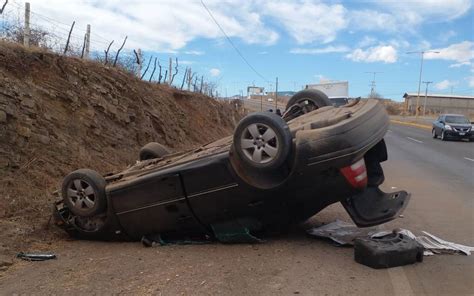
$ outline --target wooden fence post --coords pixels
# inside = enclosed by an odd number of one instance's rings
[[[168,72],[169,76],[168,80],[168,84],[171,85],[172,79],[172,59],[170,56],[169,61],[169,70]],[[166,80],[166,76],[165,74],[165,78]]]
[[[30,4],[31,3],[27,2],[25,4],[25,14],[24,27],[24,31],[23,42],[25,47],[29,47],[30,43]]]
[[[91,28],[90,24],[87,24],[86,36],[85,53],[85,58],[89,58],[90,48],[90,40]]]

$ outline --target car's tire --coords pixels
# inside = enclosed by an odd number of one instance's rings
[[[103,213],[107,204],[106,194],[105,192],[106,182],[105,178],[95,171],[88,169],[79,169],[67,175],[64,179],[62,185],[62,195],[64,203],[72,213],[79,216],[88,217]]]
[[[241,120],[234,132],[233,141],[233,148],[239,159],[252,168],[265,169],[274,169],[280,167],[287,159],[291,150],[292,138],[289,128],[285,121],[279,116],[273,113],[265,112],[259,112],[248,115]]]
[[[442,130],[441,135],[441,137],[440,137],[442,141],[446,141],[445,132],[446,131]]]
[[[151,142],[142,147],[139,153],[139,158],[141,161],[151,159],[157,158],[161,158],[171,153],[168,148],[158,143],[154,142]]]
[[[296,104],[304,104],[303,109],[304,113],[307,113],[322,107],[327,106],[331,106],[332,104],[326,94],[319,90],[310,89],[300,91],[291,97],[286,106],[286,110],[287,109]]]
[[[434,129],[432,129],[432,136],[435,140],[437,137],[436,130]]]

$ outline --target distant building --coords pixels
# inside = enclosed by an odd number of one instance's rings
[[[425,94],[420,94],[418,106],[419,106],[419,114],[423,114],[423,110],[425,109],[426,114],[454,113],[468,115],[466,116],[474,117],[474,96],[465,96],[445,94],[428,94],[425,99]],[[405,93],[403,97],[405,100],[405,110],[413,114],[416,114],[417,98],[417,93]],[[424,105],[426,100],[426,106]]]
[[[247,98],[249,99],[253,96],[259,96],[264,95],[264,87],[250,86],[248,86],[247,89]]]
[[[329,97],[348,97],[348,93],[349,85],[348,81],[336,81],[332,82],[325,82],[317,84],[310,84],[306,85],[305,89],[315,89],[319,90],[323,92]]]

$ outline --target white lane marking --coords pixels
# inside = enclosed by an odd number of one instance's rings
[[[413,141],[414,141],[418,143],[424,143],[422,141],[409,137],[406,138]]]
[[[388,132],[393,132],[390,130],[388,130]]]
[[[392,283],[393,293],[396,296],[410,296],[414,295],[414,293],[409,280],[402,265],[398,267],[390,268],[387,270],[391,283]],[[382,231],[387,229],[383,224],[376,227]]]
[[[397,295],[403,296],[414,295],[414,294],[407,276],[403,268],[404,267],[397,267],[393,268],[389,268],[388,271],[389,277],[392,283],[394,295],[399,296]]]
[[[464,159],[474,162],[474,159],[469,158],[465,157],[464,158]]]

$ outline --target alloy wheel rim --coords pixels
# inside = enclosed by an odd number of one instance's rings
[[[81,211],[89,210],[95,207],[97,198],[96,199],[96,194],[92,186],[87,182],[83,180],[79,179],[74,179],[69,185],[67,189],[67,197],[73,207]]]
[[[256,123],[250,125],[246,127],[242,134],[241,138],[241,142],[240,146],[245,156],[246,157],[253,162],[260,164],[268,163],[272,161],[277,157],[280,146],[277,135],[273,128],[265,124]]]

